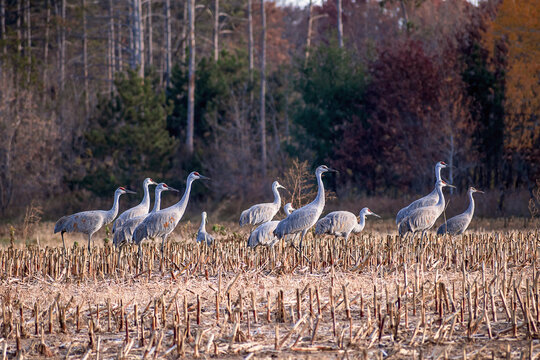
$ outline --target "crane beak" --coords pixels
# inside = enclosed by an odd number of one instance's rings
[[[331,172],[339,173],[339,171],[331,168],[328,168],[328,171]]]
[[[169,186],[166,188],[171,191],[180,192],[178,189],[173,188]]]
[[[484,191],[476,190],[475,192],[479,193],[484,194]]]
[[[286,188],[284,186],[280,185],[278,185],[278,188],[282,188],[286,190]]]
[[[210,180],[210,178],[202,175],[199,175],[199,179],[206,180]]]
[[[455,188],[457,187],[450,184],[446,183],[447,188],[448,187]]]
[[[136,192],[134,191],[130,191],[132,190],[125,189],[125,191],[124,189],[125,193],[132,194],[136,194]]]
[[[369,214],[377,217],[380,218],[382,217],[372,212]]]

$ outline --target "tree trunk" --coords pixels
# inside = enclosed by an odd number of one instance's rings
[[[109,89],[111,93],[114,88],[114,75],[116,63],[116,49],[115,36],[114,19],[114,15],[113,0],[109,0],[109,39],[110,43],[109,52],[109,64],[108,75]]]
[[[142,0],[137,0],[137,16],[136,20],[137,32],[137,43],[138,55],[137,62],[138,60],[139,77],[144,78],[145,63],[145,59],[144,57],[145,53],[144,48],[144,30],[142,12]]]
[[[84,96],[85,114],[87,118],[89,114],[89,97],[88,74],[88,65],[87,42],[87,32],[86,9],[86,0],[82,0],[82,13],[83,35],[83,44],[82,48],[83,68],[84,90]]]
[[[343,48],[343,33],[342,14],[342,0],[337,0],[337,25],[338,39],[338,43],[340,48]]]
[[[60,88],[62,92],[65,87],[65,74],[66,52],[66,0],[61,0],[60,9],[61,20],[60,39],[60,60],[59,58],[60,64]]]
[[[188,74],[189,78],[188,85],[188,103],[187,118],[186,145],[188,154],[192,154],[194,149],[193,141],[194,133],[194,106],[195,84],[195,12],[195,0],[189,0],[188,16],[189,18],[189,28],[188,32],[189,42],[189,65]]]
[[[253,79],[254,60],[253,31],[252,8],[252,0],[247,0],[248,2],[248,11],[247,9],[248,15],[248,41],[249,63],[249,67],[250,81],[254,80]]]
[[[219,0],[214,0],[214,19],[213,40],[213,49],[214,61],[217,62],[219,57]]]
[[[22,24],[22,19],[21,21],[22,15],[22,6],[21,4],[22,0],[17,0],[17,17],[16,24],[17,44],[17,49],[19,54],[21,53],[22,49],[22,28],[21,30]]]
[[[45,7],[46,5],[46,16],[44,36],[44,43],[43,56],[44,62],[43,77],[42,81],[45,86],[47,85],[48,59],[49,38],[50,28],[50,21],[51,13],[50,4],[49,0],[46,0]]]
[[[2,51],[4,55],[7,54],[6,41],[5,43],[6,36],[6,32],[5,13],[5,9],[6,3],[5,5],[5,0],[0,0],[0,23],[1,39],[2,39],[4,43]]]
[[[153,22],[152,15],[153,17],[152,4],[152,0],[148,0],[147,21],[148,43],[148,63],[151,67],[153,64]]]
[[[403,0],[400,0],[401,9],[403,14],[403,18],[405,22],[406,26],[407,27],[409,20],[408,21],[408,16],[405,5]]]
[[[186,60],[186,46],[185,42],[187,34],[188,12],[188,6],[189,0],[184,0],[183,15],[182,37],[182,45],[183,43],[181,54],[181,59],[183,64],[185,64]]]
[[[26,0],[25,5],[25,10],[26,34],[27,42],[26,49],[25,54],[26,52],[27,64],[27,83],[31,82],[30,81],[31,73],[31,50],[32,42],[31,23],[30,4],[30,0]]]
[[[309,4],[308,23],[307,36],[306,40],[305,57],[305,65],[307,65],[307,62],[309,58],[311,43],[312,32],[313,20],[313,5],[311,0],[310,0]]]
[[[165,72],[164,76],[166,85],[167,88],[170,82],[171,66],[171,27],[170,0],[165,0],[165,5],[164,9],[165,15],[164,34],[165,52],[164,56],[165,60]],[[185,1],[191,1],[187,0]]]
[[[263,177],[267,176],[266,175],[267,155],[266,157],[266,120],[265,105],[266,83],[266,76],[265,72],[266,62],[266,16],[264,4],[264,0],[261,0],[261,24],[262,28],[261,37],[261,45],[260,68],[261,83],[260,94],[260,121],[261,143],[261,164]]]

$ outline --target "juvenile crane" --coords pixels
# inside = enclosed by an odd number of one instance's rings
[[[186,188],[182,198],[179,202],[172,206],[148,215],[143,221],[135,230],[133,236],[133,242],[139,246],[139,256],[141,253],[141,245],[143,240],[148,239],[161,238],[162,242],[161,251],[163,260],[164,250],[164,245],[167,238],[177,225],[183,216],[188,203],[192,184],[196,179],[210,179],[196,172],[191,172],[188,177],[186,184]]]
[[[126,193],[135,194],[135,192],[128,190],[123,187],[119,187],[115,192],[113,205],[111,209],[107,211],[103,210],[85,211],[62,217],[55,223],[54,234],[60,232],[61,234],[64,250],[66,252],[66,248],[64,238],[64,233],[79,232],[88,235],[88,249],[91,253],[91,245],[92,235],[98,231],[103,226],[111,223],[118,214],[119,202],[119,198],[121,195]]]
[[[396,216],[396,225],[399,225],[403,219],[409,215],[412,211],[418,208],[422,207],[435,205],[438,201],[439,197],[438,196],[437,187],[435,184],[435,187],[431,193],[421,198],[416,200],[404,208],[399,211]],[[436,164],[435,168],[436,182],[441,180],[441,169],[446,168],[447,164],[443,161],[441,161]]]
[[[272,190],[274,194],[274,203],[267,203],[257,204],[242,212],[240,217],[239,224],[241,226],[248,224],[254,225],[258,225],[272,220],[279,210],[281,204],[281,200],[280,195],[278,189],[281,188],[286,189],[277,182],[279,181],[274,181],[272,185]]]
[[[144,215],[129,219],[124,222],[123,225],[119,226],[114,234],[113,239],[113,244],[118,247],[127,242],[127,243],[132,242],[132,238],[135,228],[148,216],[145,213]],[[155,193],[154,206],[151,213],[153,213],[160,210],[161,197],[161,193],[165,191],[172,191],[179,192],[179,190],[173,188],[164,183],[160,183],[155,189]]]
[[[442,180],[437,181],[437,189],[439,197],[437,204],[429,206],[418,208],[412,211],[399,225],[399,234],[403,236],[403,235],[411,231],[413,239],[416,233],[420,231],[422,232],[421,238],[421,242],[427,230],[431,229],[444,210],[445,206],[445,199],[443,193],[442,188],[446,186],[455,188],[455,186],[448,184]]]
[[[280,221],[269,221],[258,226],[250,235],[248,241],[248,247],[256,247],[259,245],[270,247],[272,247],[279,241],[277,237],[273,233],[279,222]],[[288,217],[294,209],[291,203],[287,203],[284,207],[284,212]]]
[[[365,228],[365,223],[366,215],[372,215],[380,218],[380,216],[372,212],[369,208],[365,207],[359,212],[359,222],[353,213],[346,211],[336,211],[330,213],[316,223],[315,230],[315,234],[320,235],[326,234],[333,235],[336,237],[342,236],[347,241],[351,233],[359,233]]]
[[[140,204],[127,210],[120,214],[114,223],[112,230],[114,234],[120,225],[121,226],[126,220],[147,214],[149,210],[150,204],[149,185],[159,185],[150,178],[146,178],[143,182],[143,187],[144,195],[142,200]]]
[[[324,208],[325,202],[325,196],[324,185],[322,181],[322,174],[326,172],[337,172],[336,170],[329,168],[325,165],[322,165],[317,168],[315,173],[318,185],[318,192],[316,198],[310,203],[296,210],[284,219],[279,222],[274,232],[274,234],[279,240],[289,234],[301,233],[299,246],[300,254],[302,251],[302,244],[306,233],[318,220]]]
[[[473,217],[474,213],[475,205],[473,195],[475,192],[483,194],[485,192],[475,189],[473,186],[468,189],[469,202],[469,206],[467,210],[463,213],[453,217],[449,219],[438,228],[437,233],[439,235],[443,235],[447,233],[451,235],[460,235],[464,233],[468,227]]]
[[[201,215],[202,219],[196,238],[197,243],[206,242],[208,246],[209,245],[210,245],[215,241],[214,237],[206,232],[205,225],[207,222],[207,213],[203,211]]]

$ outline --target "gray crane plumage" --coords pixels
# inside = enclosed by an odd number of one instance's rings
[[[206,243],[207,245],[211,245],[215,240],[213,236],[206,232],[206,230],[205,226],[207,222],[207,214],[206,212],[202,212],[201,217],[201,222],[197,235],[196,239],[197,243],[207,242]]]
[[[250,235],[248,241],[248,247],[256,247],[259,245],[270,247],[272,247],[280,240],[274,235],[274,231],[280,221],[269,221],[258,226]],[[284,212],[288,217],[294,209],[291,203],[287,203],[284,207]]]
[[[274,181],[272,184],[272,189],[274,196],[274,202],[268,203],[257,204],[242,212],[239,221],[239,225],[243,226],[247,224],[258,225],[272,220],[279,210],[281,204],[281,200],[280,195],[278,189],[281,188],[286,189],[277,182],[279,181]]]
[[[456,188],[453,186],[448,184],[442,180],[437,182],[437,189],[439,197],[437,204],[429,206],[418,208],[412,211],[399,225],[399,234],[402,236],[410,232],[412,233],[413,239],[416,232],[422,231],[421,241],[422,240],[427,230],[431,229],[444,210],[445,206],[445,200],[442,188],[446,186]]]
[[[107,211],[103,210],[85,211],[62,217],[55,223],[54,234],[60,232],[64,248],[65,249],[64,233],[78,232],[88,235],[88,250],[91,251],[91,241],[92,235],[98,231],[101,227],[110,223],[114,220],[118,213],[119,205],[119,197],[123,194],[130,193],[135,194],[135,192],[128,190],[123,187],[119,187],[115,192],[113,205],[111,209]]]
[[[330,213],[316,223],[315,228],[315,234],[318,235],[328,234],[337,237],[344,237],[347,241],[351,233],[359,233],[365,228],[365,223],[366,215],[373,215],[380,218],[380,216],[372,212],[369,208],[365,207],[359,212],[359,222],[353,213],[346,211],[336,211]]]
[[[421,198],[416,200],[407,206],[403,208],[397,213],[396,218],[396,225],[399,225],[403,219],[409,215],[412,211],[418,208],[422,207],[435,205],[438,201],[439,198],[436,184],[433,191],[429,194]],[[447,164],[441,161],[436,164],[435,168],[436,182],[441,180],[441,169],[446,168]]]
[[[300,251],[301,253],[303,239],[308,230],[317,222],[324,208],[325,202],[325,196],[324,185],[322,181],[322,174],[329,171],[336,172],[336,170],[330,169],[326,165],[322,165],[317,168],[315,173],[316,175],[318,187],[318,192],[316,198],[310,203],[296,210],[284,219],[281,220],[274,231],[274,234],[279,240],[289,234],[294,234],[301,233],[300,242]]]
[[[128,243],[132,242],[133,233],[137,226],[144,221],[148,214],[143,214],[145,215],[135,217],[127,220],[120,226],[117,229],[113,236],[113,244],[118,247],[124,243]],[[155,193],[154,206],[150,214],[160,210],[161,198],[161,193],[165,191],[172,191],[179,192],[179,190],[173,188],[164,183],[160,183],[155,189]]]
[[[478,190],[471,186],[468,191],[469,202],[469,206],[467,210],[463,213],[453,217],[449,219],[438,228],[437,233],[439,235],[443,235],[447,233],[451,235],[460,235],[464,233],[468,227],[473,217],[474,213],[475,205],[473,196],[474,192],[483,193],[483,191]]]
[[[143,187],[144,195],[141,203],[136,206],[129,209],[120,214],[114,223],[112,230],[114,234],[118,228],[123,225],[124,222],[130,219],[140,216],[148,214],[150,205],[149,185],[159,185],[150,178],[146,178],[143,182]]]
[[[139,246],[139,255],[140,253],[142,241],[146,239],[162,238],[162,257],[166,239],[175,228],[183,216],[188,203],[192,184],[196,179],[209,179],[195,171],[189,174],[187,179],[185,191],[180,201],[174,205],[156,212],[148,215],[143,221],[135,230],[133,236],[133,242]]]

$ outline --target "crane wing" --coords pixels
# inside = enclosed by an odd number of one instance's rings
[[[262,204],[257,204],[242,212],[240,218],[239,223],[241,227],[247,224],[257,225],[272,220],[279,210],[279,206],[276,206],[272,203],[266,203]]]
[[[309,228],[314,225],[320,215],[320,214],[315,206],[310,206],[308,205],[291,213],[288,217],[279,222],[274,232],[278,239],[280,239],[287,234],[291,234],[298,233]]]

